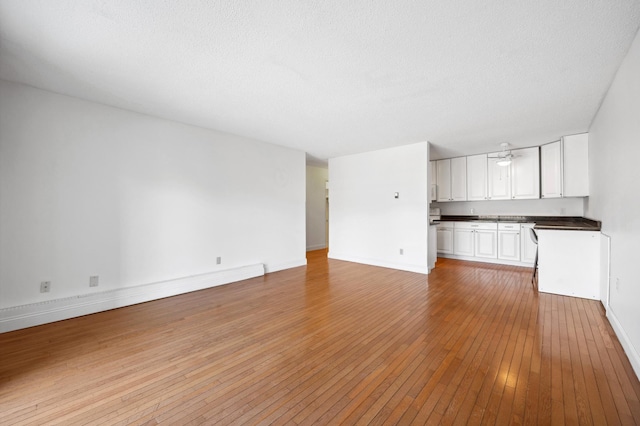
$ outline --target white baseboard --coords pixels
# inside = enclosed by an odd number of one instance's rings
[[[307,261],[305,257],[304,259],[302,259],[286,262],[281,263],[277,263],[265,264],[265,272],[270,273],[292,268],[307,265]]]
[[[328,258],[376,266],[424,274],[428,274],[429,272],[428,266],[426,260],[424,265],[419,265],[399,263],[386,261],[385,260],[366,258],[347,255],[331,252],[328,253]]]
[[[0,309],[0,333],[11,331],[122,307],[150,301],[203,289],[264,275],[265,271],[264,265],[257,264],[205,274],[143,285],[96,293],[87,294],[24,305]]]
[[[629,337],[615,315],[612,309],[606,309],[606,315],[624,350],[629,360],[636,375],[640,380],[640,355],[632,343]]]
[[[320,244],[316,245],[308,246],[306,248],[306,251],[310,251],[324,249],[326,248],[326,244]]]

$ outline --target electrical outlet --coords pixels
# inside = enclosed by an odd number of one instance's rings
[[[404,252],[403,248],[400,248],[399,251],[400,255],[403,255],[404,253]]]
[[[619,291],[620,289],[620,279],[618,278],[616,278],[616,291]]]
[[[216,260],[216,264],[219,265],[221,264],[221,257],[217,257]]]
[[[470,212],[472,215],[475,214],[475,210],[476,209],[472,208],[471,207]]]
[[[49,281],[44,281],[40,283],[40,292],[43,293],[49,292],[51,287],[51,282]]]
[[[99,276],[95,275],[97,276],[90,276],[89,279],[89,286],[92,287],[97,287],[99,284]]]

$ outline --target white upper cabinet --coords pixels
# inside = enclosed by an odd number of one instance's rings
[[[539,147],[514,150],[512,151],[513,157],[511,165],[511,199],[536,199],[540,198],[540,170]]]
[[[541,146],[542,198],[573,197],[583,197],[589,195],[588,163],[588,133],[563,137],[560,141]]]
[[[537,147],[524,149],[512,150],[513,157],[510,165],[504,166],[498,165],[498,153],[488,155],[488,167],[487,171],[488,179],[488,199],[493,200],[522,199],[536,199],[540,197],[540,178],[539,151]]]
[[[466,157],[460,157],[458,158],[439,160],[436,161],[437,173],[437,201],[466,201]]]
[[[487,154],[479,154],[481,155],[467,156],[467,201],[486,200],[487,198]]]
[[[429,172],[430,180],[429,184],[430,192],[430,201],[437,201],[437,168],[436,161],[429,161]]]
[[[511,173],[510,166],[501,166],[496,163],[500,160],[490,156],[498,153],[489,155],[487,165],[487,177],[488,199],[493,200],[504,200],[511,199]]]
[[[451,201],[451,159],[446,159],[442,160],[436,160],[437,174],[437,201]]]
[[[466,177],[467,169],[467,157],[451,158],[451,195],[452,201],[467,201],[467,181]]]
[[[559,141],[536,147],[511,150],[512,158],[511,164],[506,166],[498,166],[499,157],[505,157],[505,151],[435,161],[435,171],[437,175],[436,201],[466,201],[582,197],[589,196],[588,143],[588,133],[562,137]],[[431,194],[432,200],[435,195],[433,188]]]
[[[588,157],[588,133],[580,134],[563,137],[563,197],[583,197],[589,195]]]
[[[562,197],[562,155],[561,142],[558,141],[541,146],[541,166],[542,198],[557,198]]]

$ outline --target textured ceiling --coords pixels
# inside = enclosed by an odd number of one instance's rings
[[[413,1],[351,0],[269,0],[170,1],[144,0],[0,0],[0,77],[71,96],[303,150],[313,158],[321,159],[422,141],[431,141],[437,156],[498,150],[500,141],[523,147],[557,139],[561,135],[586,131],[640,25],[640,0],[547,0],[525,1],[501,0],[433,0]]]

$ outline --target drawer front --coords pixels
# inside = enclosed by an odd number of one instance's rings
[[[450,228],[454,228],[454,222],[441,222],[437,225],[438,229]]]
[[[458,229],[486,230],[497,230],[498,228],[497,223],[477,222],[455,222],[455,228]]]
[[[521,227],[519,223],[499,223],[498,225],[498,229],[502,231],[515,231],[519,232]]]

